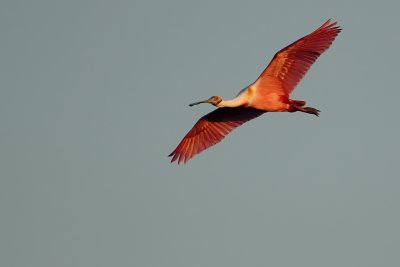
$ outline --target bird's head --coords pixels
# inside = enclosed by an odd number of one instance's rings
[[[213,105],[216,106],[222,101],[222,98],[219,96],[213,96],[209,98],[209,99],[193,103],[189,104],[189,106],[192,106],[197,105],[203,103],[208,103]]]

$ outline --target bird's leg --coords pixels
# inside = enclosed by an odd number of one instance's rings
[[[288,111],[290,112],[294,112],[299,111],[311,114],[318,116],[319,116],[319,114],[320,110],[310,107],[303,107],[293,104],[292,104],[289,109]]]
[[[317,109],[312,107],[303,107],[301,111],[302,111],[306,113],[312,114],[314,115],[319,116],[320,110]]]
[[[303,106],[307,103],[305,101],[299,100],[294,100],[290,99],[289,102],[290,103],[295,105],[296,106]]]

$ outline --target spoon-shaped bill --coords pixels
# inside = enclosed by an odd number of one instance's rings
[[[208,103],[209,100],[202,100],[204,101],[195,102],[188,105],[191,106],[192,106],[204,103]]]

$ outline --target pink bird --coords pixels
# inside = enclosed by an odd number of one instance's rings
[[[190,159],[204,150],[218,143],[228,134],[234,129],[244,123],[261,115],[266,112],[293,112],[300,111],[318,116],[320,111],[318,109],[310,107],[305,107],[306,102],[301,100],[291,100],[289,96],[314,62],[322,53],[328,49],[341,30],[341,27],[336,26],[337,22],[332,22],[329,20],[316,30],[279,51],[275,55],[267,67],[261,74],[255,82],[244,89],[234,98],[230,100],[225,100],[218,96],[213,96],[206,100],[189,104],[192,106],[203,103],[210,103],[218,108],[199,119],[174,150],[169,156],[172,157],[171,162],[178,160],[178,165],[182,160],[185,163]]]

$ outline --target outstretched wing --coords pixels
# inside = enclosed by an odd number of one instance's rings
[[[275,55],[267,67],[260,76],[255,83],[263,87],[263,79],[272,76],[278,78],[282,83],[284,91],[289,95],[294,90],[296,86],[319,56],[328,49],[338,34],[341,30],[341,27],[336,26],[337,22],[332,22],[329,20],[313,32],[279,51]]]
[[[214,145],[221,141],[224,137],[237,127],[250,120],[262,115],[265,111],[252,108],[238,107],[233,108],[219,108],[211,112],[200,118],[190,131],[189,131],[176,148],[169,156],[172,157],[171,163],[178,159],[178,164],[183,160],[185,164],[190,159],[209,147]]]

